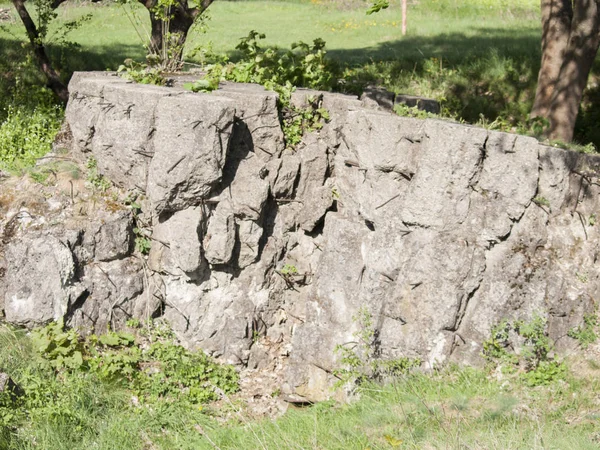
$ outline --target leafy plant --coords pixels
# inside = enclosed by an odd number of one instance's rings
[[[597,332],[599,323],[596,312],[588,314],[585,314],[583,318],[583,324],[568,331],[567,335],[572,338],[577,340],[584,349],[598,340],[598,336]]]
[[[402,104],[395,104],[394,107],[394,112],[398,115],[404,117],[412,117],[420,119],[434,118],[438,118],[441,116],[422,110],[418,109],[418,107],[410,107],[406,105]]]
[[[83,354],[84,350],[79,338],[78,334],[75,329],[66,330],[62,320],[50,324],[43,328],[32,331],[32,342],[36,351],[42,358],[42,364],[47,365],[56,371],[67,370],[78,370],[83,368],[84,364]]]
[[[152,241],[150,237],[151,229],[150,231],[149,225],[142,220],[142,207],[140,202],[139,204],[137,194],[132,197],[128,196],[124,199],[124,204],[130,208],[131,210],[135,226],[134,226],[133,230],[135,237],[135,249],[143,255],[147,255],[150,251],[152,245]]]
[[[97,162],[94,157],[90,157],[86,162],[86,167],[88,171],[87,180],[89,182],[93,189],[101,193],[105,193],[111,186],[111,182],[98,172]]]
[[[564,380],[568,372],[566,364],[564,362],[550,361],[541,361],[535,369],[522,374],[523,379],[527,385],[532,387],[536,386],[547,385],[557,380]]]
[[[547,334],[546,329],[547,320],[539,315],[535,315],[530,321],[525,321],[521,320],[514,323],[514,331],[525,340],[521,350],[521,357],[525,359],[526,363],[526,370],[537,369],[543,361],[547,363],[549,354],[552,348],[552,344]]]
[[[213,77],[211,78],[206,78],[195,81],[191,83],[185,83],[183,86],[184,88],[192,91],[193,92],[210,92],[219,88],[219,79]]]
[[[304,133],[320,129],[329,118],[328,112],[320,106],[320,99],[312,99],[307,107],[301,108],[291,104],[291,96],[297,86],[319,89],[329,89],[332,85],[332,76],[325,57],[325,42],[321,39],[315,39],[312,45],[301,42],[292,44],[291,49],[283,53],[273,47],[261,48],[260,40],[265,39],[265,35],[252,30],[247,37],[242,38],[236,48],[241,54],[240,60],[235,63],[226,61],[209,66],[207,75],[201,80],[186,85],[185,87],[194,91],[206,92],[216,89],[220,80],[260,84],[279,94],[279,113],[286,144],[290,148],[294,148],[301,140]]]
[[[143,230],[137,227],[133,229],[135,236],[135,249],[140,253],[144,255],[149,254],[152,246],[152,242],[150,238],[144,234]]]
[[[303,135],[307,132],[317,131],[323,127],[323,123],[329,121],[330,117],[327,110],[319,106],[319,100],[311,99],[307,108],[300,108],[290,105],[292,104],[282,105],[280,110],[280,114],[282,121],[282,129],[288,148],[293,148],[301,142]]]
[[[162,74],[162,69],[147,63],[139,63],[129,58],[124,61],[124,63],[118,67],[117,72],[122,78],[143,84],[151,84],[161,86],[166,85],[167,81],[165,77]]]
[[[504,321],[492,328],[490,338],[483,342],[483,354],[491,367],[501,366],[504,372],[517,373],[529,386],[536,386],[549,383],[564,378],[567,372],[566,365],[562,362],[552,359],[550,355],[553,345],[546,331],[546,319],[536,314],[530,321],[519,320],[514,322]]]
[[[280,271],[282,275],[294,275],[298,274],[298,270],[297,270],[296,266],[289,264],[285,264]]]
[[[549,200],[542,196],[536,196],[532,201],[539,206],[541,206],[550,207],[550,203]]]
[[[379,12],[380,11],[389,7],[389,0],[375,0],[366,13],[368,15]]]
[[[592,227],[596,224],[597,220],[597,216],[594,212],[593,214],[591,214],[588,220],[588,224],[591,228]]]
[[[512,329],[512,325],[506,320],[504,320],[492,328],[490,338],[483,342],[483,355],[490,363],[496,363],[497,361],[506,362],[512,365],[516,364],[518,360],[517,356],[508,350],[510,347],[510,332]]]
[[[156,404],[163,401],[184,401],[196,404],[218,399],[215,387],[229,394],[238,390],[238,375],[232,367],[219,365],[202,352],[193,352],[185,349],[176,342],[175,337],[169,329],[151,322],[145,327],[135,328],[136,333],[120,332],[109,332],[101,336],[92,335],[83,339],[75,329],[66,329],[61,321],[33,331],[32,336],[33,349],[40,358],[39,365],[45,375],[50,375],[49,370],[64,377],[76,377],[92,374],[101,380],[120,383],[136,394],[139,400],[149,404]],[[34,383],[33,378],[28,384]],[[33,392],[27,395],[37,395]]]
[[[354,322],[358,324],[358,329],[353,335],[356,340],[350,343],[336,346],[335,351],[340,356],[341,368],[334,370],[334,374],[338,377],[337,388],[346,385],[360,385],[371,380],[382,380],[400,376],[421,365],[421,360],[404,357],[393,359],[384,359],[379,356],[376,341],[376,334],[372,316],[366,307],[361,307],[353,318]]]

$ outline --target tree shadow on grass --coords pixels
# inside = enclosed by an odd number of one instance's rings
[[[373,47],[354,49],[330,50],[327,55],[343,66],[353,67],[356,73],[357,86],[349,85],[349,92],[357,93],[366,84],[380,84],[399,92],[418,94],[427,93],[442,101],[446,113],[471,123],[481,121],[489,123],[493,121],[498,128],[525,132],[528,116],[534,100],[541,55],[539,31],[534,29],[510,30],[495,28],[477,28],[473,36],[461,33],[454,33],[428,37],[420,36],[407,36],[397,40],[385,42]],[[600,87],[586,90],[576,127],[575,141],[585,144],[591,141],[600,149],[600,132],[597,124],[600,117]],[[590,77],[600,78],[600,58],[597,56]]]
[[[478,28],[470,30],[470,34],[460,33],[450,33],[431,36],[412,36],[408,35],[395,40],[386,41],[375,46],[356,49],[336,49],[327,51],[329,56],[350,65],[355,64],[363,64],[370,61],[417,61],[433,57],[442,58],[452,63],[463,63],[467,60],[486,56],[493,48],[501,57],[531,60],[539,67],[540,51],[540,38],[538,30],[527,28],[520,30],[508,30],[500,28]]]

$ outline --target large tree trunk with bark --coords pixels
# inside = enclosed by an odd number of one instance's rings
[[[600,21],[598,0],[541,0],[543,32],[542,39],[542,62],[539,75],[535,101],[532,111],[532,117],[544,117],[548,119],[550,126],[546,136],[550,139],[568,142],[572,141],[579,107],[591,68],[600,44]]]
[[[559,76],[568,43],[573,12],[572,7],[572,0],[541,0],[542,26],[542,56],[535,99],[531,114],[532,117],[545,117],[550,109],[554,88]]]
[[[549,138],[568,142],[572,141],[576,120],[584,89],[600,43],[600,20],[597,0],[576,0],[571,28],[569,43],[564,58],[560,73],[554,91],[548,118],[550,122]]]
[[[63,103],[67,103],[69,96],[66,85],[62,82],[58,73],[53,67],[46,53],[44,45],[42,41],[38,30],[28,11],[25,6],[25,0],[12,0],[13,4],[19,15],[26,30],[27,35],[31,44],[36,61],[41,71],[46,77],[48,81],[48,85]],[[52,8],[55,9],[66,0],[55,0],[52,4]]]

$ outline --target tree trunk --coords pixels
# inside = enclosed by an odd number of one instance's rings
[[[151,54],[158,55],[162,61],[170,60],[179,61],[182,59],[183,50],[189,30],[193,25],[195,18],[185,11],[177,8],[172,14],[170,19],[167,21],[157,18],[155,14],[150,13],[151,25],[151,38],[149,50]],[[169,42],[163,42],[166,37]]]
[[[572,0],[541,0],[542,24],[542,56],[535,99],[530,117],[545,117],[550,109],[554,88],[558,79],[566,49],[569,41],[569,35],[573,13],[572,6]]]
[[[568,142],[572,140],[577,116],[583,92],[586,86],[588,77],[600,43],[600,21],[597,0],[575,0],[573,18],[571,26],[568,46],[565,53],[558,79],[555,86],[551,102],[551,106],[547,116],[550,122],[549,138]]]
[[[171,8],[170,18],[166,20],[159,18],[154,12],[157,2],[156,0],[138,0],[150,12],[151,28],[151,37],[149,47],[150,54],[157,55],[163,61],[167,60],[178,61],[182,61],[183,48],[187,39],[187,34],[197,18],[211,5],[214,0],[202,0],[197,7],[189,7],[187,0],[178,0],[177,4]],[[165,36],[170,36],[170,42],[164,42]]]
[[[59,75],[54,69],[46,53],[45,48],[35,24],[25,6],[25,0],[11,0],[21,19],[25,28],[31,45],[33,49],[34,55],[40,69],[46,77],[48,81],[48,85],[63,103],[67,103],[69,96],[67,88],[61,80]],[[53,8],[57,7],[63,2],[59,0],[53,3]]]

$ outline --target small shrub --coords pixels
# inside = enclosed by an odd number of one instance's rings
[[[88,171],[87,180],[93,189],[101,193],[105,193],[111,186],[111,182],[98,172],[97,163],[96,158],[90,157],[86,163],[86,167]]]
[[[566,365],[562,362],[551,359],[549,355],[554,346],[546,332],[546,319],[536,314],[530,321],[519,320],[514,322],[504,321],[492,328],[490,339],[483,342],[483,355],[490,366],[494,368],[501,366],[505,373],[517,373],[530,386],[545,385],[565,377],[567,372]]]
[[[384,359],[379,356],[376,342],[376,334],[371,313],[363,306],[352,319],[360,327],[354,334],[356,341],[351,343],[336,346],[335,351],[340,357],[341,368],[335,370],[333,374],[340,380],[335,384],[338,388],[345,385],[357,386],[369,381],[379,381],[400,376],[421,365],[421,360],[404,357],[393,359]]]
[[[516,355],[508,350],[510,345],[510,333],[512,326],[506,319],[492,328],[490,338],[483,342],[483,355],[490,363],[505,362],[512,366],[518,362]]]
[[[161,69],[152,65],[144,63],[140,63],[128,58],[125,60],[123,64],[118,67],[117,72],[122,78],[142,84],[151,84],[161,86],[166,85],[167,81],[163,75]]]
[[[594,313],[584,315],[583,322],[581,326],[574,328],[568,331],[568,336],[579,341],[581,347],[585,349],[591,344],[595,343],[598,339],[597,329],[599,324],[597,315],[598,314]]]

